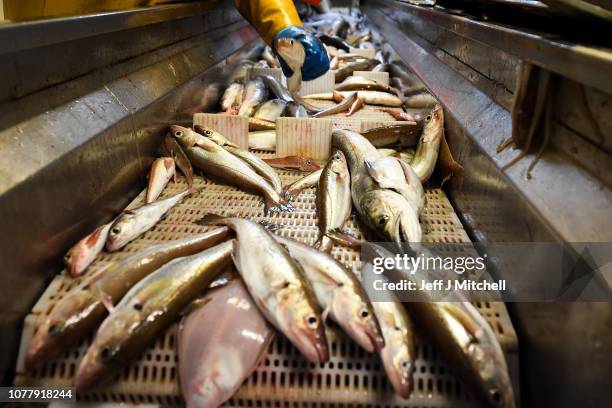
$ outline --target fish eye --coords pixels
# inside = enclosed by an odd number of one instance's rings
[[[102,348],[100,352],[100,357],[104,362],[109,361],[113,354],[113,350],[108,346],[106,346]]]
[[[340,160],[340,155],[336,154],[335,156],[334,154],[334,160]]]
[[[56,335],[60,333],[61,329],[59,325],[55,324],[52,325],[48,327],[48,334],[52,335]]]
[[[64,258],[67,262],[68,261],[71,259],[72,255],[73,254],[69,253],[65,255]]]
[[[362,309],[360,313],[360,316],[363,318],[367,318],[369,315],[369,311],[366,309]]]
[[[141,311],[143,307],[141,303],[134,303],[133,306],[134,309],[138,311]]]
[[[205,130],[204,134],[208,136],[209,136],[213,133],[209,130]]]
[[[176,137],[180,137],[184,134],[183,133],[182,131],[177,131],[179,130],[175,131],[175,133],[174,133]]]
[[[318,319],[316,316],[312,315],[307,318],[307,322],[310,327],[316,327],[318,323]]]
[[[122,230],[118,227],[114,227],[111,229],[111,233],[115,235],[119,234],[121,231]]]
[[[411,362],[408,360],[403,360],[401,364],[401,367],[406,370],[410,368],[411,366]]]
[[[387,215],[383,215],[379,220],[379,222],[378,220],[379,225],[385,225],[387,222],[389,218],[389,216]]]
[[[290,45],[293,45],[294,43],[294,42],[291,38],[289,41]]]
[[[306,161],[307,165],[311,165],[312,164],[311,160],[308,160]]]
[[[431,115],[427,115],[425,119],[426,123],[427,122],[431,121],[432,117]]]
[[[502,396],[499,390],[495,389],[492,389],[488,392],[490,392],[491,400],[496,405],[502,402]]]

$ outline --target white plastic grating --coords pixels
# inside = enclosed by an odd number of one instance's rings
[[[417,340],[417,356],[414,393],[409,400],[402,400],[394,394],[376,355],[366,353],[330,324],[328,334],[331,358],[328,363],[320,365],[309,364],[280,334],[272,344],[267,358],[227,405],[237,407],[454,407],[475,405],[457,377],[452,374],[433,347],[419,336]],[[306,190],[294,203],[296,211],[264,216],[260,197],[196,177],[195,186],[202,189],[172,209],[164,220],[117,254],[104,253],[89,269],[86,275],[92,274],[111,260],[126,256],[152,244],[175,239],[206,231],[214,227],[199,226],[193,223],[208,213],[240,216],[258,220],[266,220],[284,226],[278,233],[308,243],[314,243],[318,232],[315,205],[315,189]],[[165,406],[182,404],[177,379],[176,330],[175,324],[156,340],[155,344],[144,352],[142,356],[119,374],[115,381],[79,398],[84,401],[103,402],[156,403]],[[15,382],[20,385],[59,387],[72,385],[75,372],[91,338],[86,339],[66,352],[63,356],[32,373],[25,373],[23,366],[25,351],[35,328],[50,311],[56,302],[79,282],[63,273],[54,279],[25,320]],[[424,242],[468,242],[468,238],[443,191],[436,189],[427,191],[427,204],[423,212]],[[506,351],[514,383],[518,385],[517,339],[504,305],[499,303],[475,304],[492,327]],[[358,251],[335,246],[333,256],[357,272],[361,266]],[[182,177],[177,184],[170,183],[162,197],[171,196],[185,189],[186,185]],[[284,184],[290,183],[304,175],[296,172],[279,171]],[[362,234],[352,218],[346,228],[358,237]],[[272,158],[273,152],[261,155]],[[142,202],[143,193],[135,201]]]

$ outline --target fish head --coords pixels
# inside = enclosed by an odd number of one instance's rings
[[[300,169],[305,172],[311,172],[316,171],[320,169],[320,166],[312,159],[308,157],[300,157]]]
[[[340,292],[340,296],[335,296],[332,307],[339,323],[345,330],[362,348],[371,353],[384,347],[384,342],[377,319],[370,303],[366,301],[364,297],[352,290],[345,290]]]
[[[196,144],[198,138],[198,134],[194,132],[189,128],[178,125],[170,125],[170,134],[184,147],[190,147]]]
[[[63,259],[65,265],[69,272],[71,276],[76,276],[88,266],[89,260],[87,248],[84,248],[84,244],[79,243],[79,244],[70,249]]]
[[[280,316],[280,326],[287,328],[288,336],[293,344],[312,362],[323,363],[329,359],[329,354],[324,327],[321,317],[314,305],[302,291],[289,287],[284,290],[286,293],[281,295],[285,302],[283,309],[287,312]]]
[[[76,323],[77,317],[83,309],[89,302],[93,295],[93,291],[89,286],[81,285],[70,293],[70,295],[61,299],[52,310],[51,313],[37,329],[28,347],[25,360],[26,368],[30,371],[36,369],[39,365],[41,361],[46,361],[62,352],[71,341],[75,333],[70,330],[71,323]]]
[[[122,213],[111,227],[108,236],[106,244],[107,250],[111,252],[120,249],[128,243],[133,235],[132,231],[135,226],[134,220],[136,216],[134,212],[129,210]]]
[[[216,407],[221,405],[227,398],[227,391],[221,389],[216,383],[213,378],[207,378],[203,379],[196,378],[190,379],[187,385],[188,389],[182,391],[188,407]]]
[[[408,347],[402,344],[402,340],[398,337],[399,344],[392,344],[396,339],[390,339],[381,352],[381,359],[384,366],[388,378],[397,394],[404,398],[408,398],[412,392],[414,384],[414,379],[415,363]]]
[[[439,105],[435,105],[431,112],[423,119],[423,142],[431,143],[437,137],[441,134],[437,131],[443,126],[444,121],[443,114],[443,108]]]
[[[340,149],[335,149],[330,159],[330,167],[333,172],[337,174],[348,174],[348,167],[345,155]]]
[[[417,210],[400,194],[390,190],[382,189],[375,189],[367,192],[360,200],[361,207],[365,218],[366,224],[381,236],[390,241],[396,243],[401,249],[402,243],[417,242],[421,241],[422,233],[418,218]]]
[[[120,310],[115,310],[104,322],[99,329],[94,340],[80,364],[76,376],[75,385],[78,391],[82,393],[90,390],[113,375],[118,369],[132,358],[140,351],[134,348],[130,349],[125,345],[126,340],[137,338],[135,332],[141,319],[141,312],[131,307],[127,307]]]
[[[497,343],[489,342],[473,342],[468,345],[467,352],[479,372],[481,393],[491,407],[509,408],[515,407],[511,381],[509,377],[506,363],[501,349]]]
[[[215,143],[220,146],[237,146],[232,143],[226,138],[218,132],[210,128],[196,125],[195,129],[197,133],[211,140]]]
[[[295,39],[282,37],[275,40],[275,49],[278,54],[287,64],[293,71],[300,70],[304,63],[306,55],[305,49],[301,42]]]

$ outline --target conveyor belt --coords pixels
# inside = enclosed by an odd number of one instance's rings
[[[431,406],[442,407],[473,406],[473,402],[459,379],[452,374],[433,347],[419,336],[417,343],[417,356],[414,393],[409,400],[402,400],[394,394],[376,355],[368,354],[330,325],[327,330],[331,357],[328,363],[317,366],[306,361],[283,336],[278,336],[270,348],[269,355],[228,404],[231,406],[270,407],[375,406],[402,407]],[[196,177],[195,186],[202,189],[172,209],[166,218],[152,229],[117,253],[105,253],[88,269],[88,276],[112,260],[124,257],[150,245],[206,231],[212,228],[193,224],[207,213],[241,216],[257,220],[265,220],[284,226],[278,233],[310,244],[314,242],[318,232],[314,189],[306,190],[294,203],[297,210],[264,216],[260,197]],[[177,378],[176,329],[175,324],[111,383],[80,398],[86,401],[101,401],[158,403],[164,406],[182,404]],[[54,387],[71,386],[80,360],[86,351],[90,337],[71,349],[62,357],[32,373],[25,373],[23,366],[25,351],[35,329],[58,301],[78,282],[64,273],[56,277],[26,318],[17,368],[16,384]],[[439,189],[428,189],[423,218],[424,242],[470,242],[444,192]],[[518,384],[517,338],[504,305],[500,303],[478,303],[477,307],[491,325],[505,350],[516,391]],[[332,255],[357,272],[360,267],[359,253],[351,249],[335,247]],[[162,198],[176,194],[187,187],[181,178],[178,183],[167,186]],[[285,185],[296,180],[303,175],[297,172],[279,171]],[[354,220],[350,220],[348,230],[357,236],[362,235]],[[133,203],[143,202],[144,192]]]

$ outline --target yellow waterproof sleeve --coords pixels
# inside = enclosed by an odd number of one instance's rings
[[[234,0],[237,8],[245,19],[249,21],[267,44],[271,45],[274,37],[278,32],[287,27],[292,26],[297,26],[302,27],[302,23],[292,0]]]

